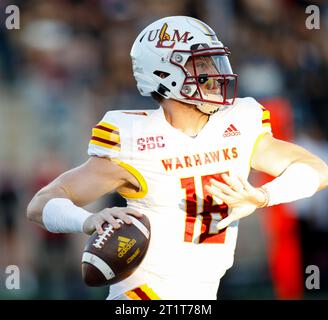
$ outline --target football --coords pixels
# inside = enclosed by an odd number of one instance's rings
[[[120,219],[116,219],[122,226],[118,229],[114,229],[110,224],[106,223],[102,226],[104,231],[101,235],[96,232],[89,238],[85,246],[82,257],[82,277],[85,283],[89,286],[101,286],[114,284],[128,277],[135,271],[142,261],[147,252],[150,240],[151,232],[149,219],[144,215],[140,218],[136,218],[130,215],[129,217],[133,223],[127,224]]]

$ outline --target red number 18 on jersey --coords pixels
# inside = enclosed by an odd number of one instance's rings
[[[218,231],[215,227],[219,220],[225,218],[228,214],[228,207],[225,203],[221,204],[213,204],[213,199],[210,193],[205,188],[206,185],[210,184],[209,182],[212,178],[224,183],[222,178],[222,174],[228,174],[228,171],[216,174],[201,176],[202,193],[196,191],[195,177],[181,178],[181,186],[186,192],[186,208],[185,206],[186,214],[184,242],[193,242],[194,235],[197,216],[201,216],[201,222],[200,235],[196,241],[199,243],[225,243],[226,229]],[[197,194],[203,194],[203,199],[197,198]],[[201,208],[200,210],[198,201],[203,201]]]

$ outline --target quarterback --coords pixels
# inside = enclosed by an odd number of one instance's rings
[[[61,175],[34,196],[27,209],[27,217],[52,232],[92,234],[96,230],[102,234],[102,224],[107,221],[115,228],[119,228],[116,217],[130,223],[129,214],[139,218],[141,213],[147,215],[151,223],[152,235],[147,255],[136,272],[124,280],[110,287],[109,299],[215,299],[220,279],[232,265],[238,230],[238,220],[253,213],[257,208],[290,202],[311,196],[328,185],[328,167],[323,161],[297,145],[276,139],[272,136],[269,111],[252,98],[237,98],[237,75],[233,73],[228,57],[230,53],[212,29],[204,23],[191,17],[175,16],[161,19],[148,26],[138,35],[131,49],[133,72],[140,93],[145,96],[151,96],[160,104],[156,110],[108,111],[93,129],[88,150],[89,158],[85,163]],[[86,211],[83,206],[116,189],[127,200],[127,208],[106,208],[95,214]],[[276,177],[273,181],[258,188],[253,187],[247,180],[251,168],[261,171]]]

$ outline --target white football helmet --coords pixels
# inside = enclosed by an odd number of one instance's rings
[[[143,30],[135,40],[130,53],[132,60],[133,72],[140,93],[144,96],[150,96],[152,92],[156,92],[166,99],[170,98],[178,101],[195,105],[204,113],[211,114],[215,112],[221,107],[233,104],[237,94],[237,75],[233,74],[228,57],[230,51],[219,41],[217,36],[211,28],[201,21],[191,17],[181,16],[172,16],[155,21]]]

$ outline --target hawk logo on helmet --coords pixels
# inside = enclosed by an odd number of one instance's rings
[[[176,42],[180,42],[187,43],[190,33],[189,31],[185,31],[181,36],[179,30],[175,29],[172,37],[171,39],[171,35],[167,32],[168,27],[168,23],[164,23],[161,29],[158,29],[149,31],[148,37],[148,41],[150,42],[155,41],[158,36],[158,42],[157,40],[156,48],[174,48]],[[169,41],[173,42],[169,44],[163,44],[168,41]]]
[[[167,23],[165,23],[160,31],[159,40],[159,42],[162,42],[166,40],[170,40],[170,36],[166,31],[168,26]]]

